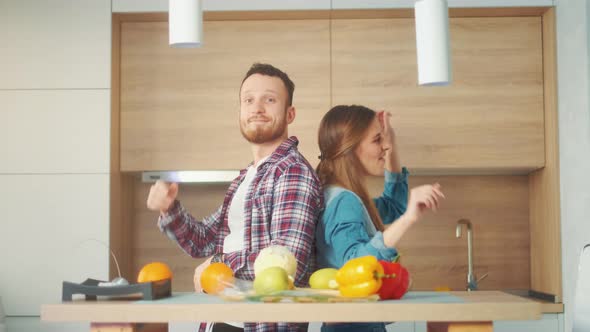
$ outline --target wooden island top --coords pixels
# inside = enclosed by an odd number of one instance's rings
[[[289,321],[294,322],[402,321],[453,322],[484,322],[484,326],[491,326],[491,322],[497,320],[533,320],[540,319],[542,314],[548,312],[556,312],[563,309],[563,304],[548,304],[498,291],[448,292],[416,292],[410,292],[401,300],[344,303],[284,303],[242,302],[228,301],[211,295],[188,293],[175,293],[172,297],[153,301],[125,300],[104,300],[92,301],[78,300],[56,304],[47,304],[42,306],[41,319],[45,321],[88,321],[94,323],[166,323],[174,321],[231,321],[254,322],[258,321],[275,322]]]

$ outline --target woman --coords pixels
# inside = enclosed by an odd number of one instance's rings
[[[412,189],[408,197],[407,169],[401,167],[397,150],[394,133],[389,122],[390,114],[385,112],[376,112],[364,106],[352,105],[340,105],[333,108],[322,118],[319,131],[320,162],[317,168],[317,172],[324,188],[324,196],[326,207],[316,230],[316,242],[319,268],[339,268],[347,261],[354,258],[373,254],[377,259],[390,261],[397,255],[396,246],[406,231],[428,210],[436,210],[443,195],[438,184],[421,186]],[[322,325],[322,332],[333,331],[385,331],[385,323],[337,323]],[[366,181],[369,176],[382,176],[385,172],[385,184],[382,196],[372,200],[368,193]]]

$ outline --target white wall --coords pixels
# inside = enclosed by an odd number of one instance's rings
[[[204,11],[237,11],[260,10],[303,10],[338,9],[372,9],[395,8],[412,8],[414,4],[415,0],[364,0],[362,1],[356,0],[253,0],[249,1],[239,0],[202,0]],[[448,0],[449,7],[512,7],[545,6],[553,6],[555,0]],[[168,0],[112,0],[113,4],[113,12],[164,12],[168,11]]]
[[[579,254],[583,244],[590,242],[590,115],[589,34],[590,33],[588,0],[556,0],[558,63],[558,98],[560,162],[562,245],[562,267],[565,313],[565,331],[571,331],[572,323],[572,311]]]
[[[108,250],[103,246],[87,239],[93,238],[109,243],[110,80],[111,0],[0,0],[0,117],[0,210],[2,215],[0,233],[0,293],[7,316],[39,316],[41,303],[61,302],[62,280],[80,282],[89,277],[104,279],[108,277]]]

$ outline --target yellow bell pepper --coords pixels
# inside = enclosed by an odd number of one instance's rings
[[[362,256],[364,257],[355,258],[348,261],[339,269],[335,276],[339,286],[340,294],[345,297],[365,297],[377,293],[382,285],[381,277],[384,275],[384,271],[383,267],[374,256]]]

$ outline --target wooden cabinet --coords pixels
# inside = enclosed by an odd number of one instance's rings
[[[393,113],[393,121],[404,163],[415,171],[436,171],[455,174],[468,170],[501,172],[505,171],[532,170],[544,166],[543,130],[543,81],[541,21],[539,17],[456,17],[450,19],[453,77],[452,85],[445,87],[418,87],[417,79],[414,20],[410,18],[334,20],[332,24],[332,54],[333,82],[332,96],[334,104],[363,104],[374,109],[386,109]]]
[[[302,152],[313,164],[317,163],[317,131],[321,117],[334,104],[363,104],[372,108],[391,110],[405,164],[415,171],[454,174],[491,172],[496,173],[525,173],[544,166],[542,18],[532,17],[451,17],[453,81],[449,87],[417,87],[414,22],[412,18],[240,20],[206,21],[204,28],[204,46],[199,49],[173,49],[168,46],[167,22],[155,20],[122,22],[120,52],[121,171],[192,169],[240,169],[251,159],[249,148],[238,129],[238,94],[240,82],[252,62],[269,62],[286,71],[296,83],[294,102],[298,112],[289,133],[300,138]]]
[[[322,115],[329,107],[329,22],[325,20],[269,20],[265,21],[220,21],[206,22],[204,28],[204,46],[199,49],[175,49],[168,46],[168,22],[124,22],[121,26],[121,91],[120,95],[121,129],[121,171],[197,169],[241,169],[252,159],[249,145],[241,136],[238,123],[240,83],[251,64],[257,62],[270,63],[287,72],[295,83],[294,104],[297,110],[295,122],[289,128],[289,133],[300,138],[300,149],[308,157],[317,156],[316,130]]]

